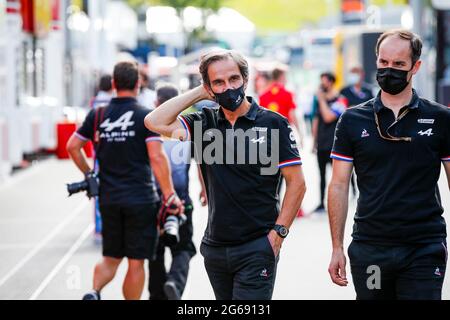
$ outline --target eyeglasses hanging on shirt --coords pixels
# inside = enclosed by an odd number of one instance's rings
[[[400,137],[392,136],[389,132],[389,130],[403,118],[407,115],[406,114],[411,110],[408,108],[386,129],[386,132],[387,136],[384,135],[380,127],[378,115],[376,111],[374,109],[374,113],[375,121],[379,135],[379,136],[385,140],[398,142],[402,141],[407,142],[411,142],[413,138],[409,137]]]

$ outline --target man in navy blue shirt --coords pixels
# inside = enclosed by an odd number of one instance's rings
[[[381,90],[376,98],[348,110],[341,116],[337,126],[332,154],[333,162],[333,176],[329,188],[329,213],[333,250],[329,270],[332,282],[343,287],[348,284],[346,276],[346,260],[343,248],[344,227],[347,214],[349,181],[354,166],[360,194],[354,220],[353,239],[348,250],[353,281],[358,299],[376,300],[381,299],[440,299],[447,263],[446,228],[438,185],[437,184],[443,163],[450,189],[450,110],[442,105],[420,98],[412,86],[412,78],[420,70],[422,42],[418,36],[406,30],[392,30],[381,35],[376,45],[377,61],[377,80]]]
[[[200,249],[210,281],[217,299],[271,299],[274,285],[280,249],[303,199],[305,188],[300,158],[294,136],[287,119],[279,114],[260,107],[252,98],[244,96],[249,74],[247,61],[236,51],[222,50],[209,52],[201,58],[200,67],[203,84],[166,102],[145,118],[147,128],[164,135],[194,142],[196,158],[200,165],[207,192],[209,214],[207,226]],[[206,99],[215,100],[220,107],[216,109],[205,108],[200,112],[179,116],[182,111],[197,102]],[[282,175],[286,181],[286,192],[281,210],[279,206],[279,189]]]
[[[148,111],[137,103],[136,97],[139,89],[139,80],[137,64],[130,62],[120,62],[114,68],[112,84],[117,93],[117,97],[112,99],[108,106],[91,110],[81,127],[72,136],[67,145],[68,151],[77,167],[86,175],[92,170],[81,150],[88,140],[92,140],[96,146],[96,154],[99,164],[99,179],[100,183],[99,196],[100,209],[103,226],[103,259],[95,266],[93,285],[94,290],[84,296],[84,300],[99,300],[102,288],[112,280],[120,263],[124,257],[128,257],[128,271],[123,284],[123,292],[125,299],[140,299],[145,280],[144,260],[153,258],[157,241],[157,231],[156,220],[160,199],[156,191],[154,175],[159,183],[164,201],[172,197],[176,206],[182,210],[182,205],[175,193],[170,174],[170,167],[159,135],[146,129],[142,123]]]

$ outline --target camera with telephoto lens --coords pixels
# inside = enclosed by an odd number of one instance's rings
[[[95,172],[89,172],[86,176],[85,180],[78,182],[67,184],[67,190],[70,196],[73,194],[83,191],[86,191],[88,198],[91,198],[99,195],[99,183],[97,175]]]
[[[164,231],[162,235],[161,234],[161,239],[166,246],[170,247],[176,245],[180,240],[179,231],[179,227],[186,222],[187,218],[184,214],[176,215],[170,215],[166,216],[163,226]]]

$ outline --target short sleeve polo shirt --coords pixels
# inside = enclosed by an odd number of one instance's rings
[[[394,113],[383,105],[379,93],[376,98],[356,107],[348,109],[340,118],[336,130],[334,144],[331,157],[343,161],[353,162],[360,192],[352,237],[356,240],[366,241],[389,245],[438,242],[443,241],[446,236],[446,227],[437,183],[440,175],[441,161],[450,161],[450,110],[442,105],[420,98],[414,90],[412,101],[400,111],[397,121]],[[374,115],[378,116],[381,134],[386,137],[398,137],[411,138],[411,141],[390,141],[382,138],[379,134]]]
[[[286,118],[275,112],[262,108],[248,96],[251,106],[247,114],[238,118],[233,127],[225,117],[221,109],[213,109],[205,108],[199,112],[180,116],[180,120],[194,143],[196,158],[200,165],[206,186],[209,204],[209,214],[207,227],[203,240],[207,244],[216,246],[240,244],[256,238],[268,233],[274,225],[279,212],[279,189],[281,181],[280,168],[287,166],[300,165],[301,161],[294,135]]]
[[[112,98],[110,105],[102,109],[94,109],[90,111],[82,125],[75,134],[78,138],[85,141],[93,140],[97,130],[99,139],[96,156],[99,162],[100,193],[99,198],[100,204],[136,205],[134,204],[153,203],[160,200],[156,192],[155,180],[152,173],[147,148],[147,143],[153,141],[163,142],[160,135],[148,130],[144,125],[144,119],[149,111],[138,105],[136,99],[129,97]]]

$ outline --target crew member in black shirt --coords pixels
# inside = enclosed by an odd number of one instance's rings
[[[314,211],[316,213],[326,213],[324,203],[326,184],[326,173],[327,165],[331,163],[330,155],[333,145],[334,133],[339,116],[344,112],[347,107],[347,101],[335,88],[336,79],[334,74],[330,72],[325,72],[320,75],[320,86],[314,98],[313,104],[314,116],[312,130],[314,142],[313,143],[313,148],[317,153],[317,158],[320,176],[320,200],[319,204]]]
[[[422,42],[418,36],[408,31],[392,30],[381,35],[376,45],[377,61],[377,80],[381,90],[376,98],[354,108],[349,109],[342,115],[336,128],[335,141],[332,154],[333,162],[333,176],[329,188],[329,213],[333,250],[329,271],[333,282],[341,286],[346,286],[346,260],[343,248],[344,229],[348,206],[348,186],[351,173],[354,166],[360,193],[354,221],[353,238],[348,250],[353,281],[358,299],[441,299],[447,257],[446,240],[446,229],[438,186],[442,162],[444,166],[450,188],[450,110],[443,106],[419,97],[412,87],[412,77],[419,71]]]
[[[286,236],[300,206],[305,190],[301,161],[293,133],[286,118],[272,111],[262,108],[250,97],[245,97],[245,90],[248,83],[248,64],[240,54],[234,51],[222,50],[209,52],[201,58],[200,71],[203,81],[202,85],[164,103],[145,119],[146,126],[153,131],[182,140],[191,139],[196,149],[196,154],[206,185],[209,213],[207,226],[200,249],[210,281],[217,299],[271,299],[275,280],[278,257],[283,240]],[[197,102],[204,99],[214,100],[221,106],[217,109],[205,108],[199,112],[181,116],[177,119],[180,112]],[[281,210],[279,206],[279,189],[282,175],[285,179],[287,187]]]
[[[163,150],[161,136],[146,129],[143,122],[148,111],[137,103],[136,97],[140,86],[137,64],[132,62],[120,62],[114,68],[112,84],[117,93],[117,98],[113,98],[108,106],[92,110],[87,116],[82,126],[73,134],[66,147],[77,167],[86,175],[92,170],[81,150],[88,140],[92,140],[96,146],[96,155],[99,162],[99,177],[100,185],[99,196],[100,210],[102,218],[103,258],[95,267],[93,285],[94,290],[84,296],[83,300],[99,300],[102,288],[112,280],[120,263],[124,257],[128,257],[128,271],[123,284],[123,292],[125,299],[140,299],[145,280],[144,259],[153,259],[157,238],[157,226],[156,219],[160,200],[156,190],[152,168],[162,191],[164,200],[171,198],[181,213],[183,206],[175,193],[170,175],[170,168],[166,154]]]
[[[341,90],[340,94],[346,98],[348,102],[348,107],[353,107],[363,103],[369,100],[374,98],[370,87],[364,83],[364,69],[360,66],[354,66],[350,69],[350,73],[348,77],[348,85]]]

